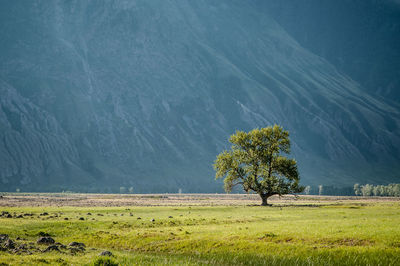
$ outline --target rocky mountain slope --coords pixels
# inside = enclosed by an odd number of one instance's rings
[[[257,2],[200,0],[196,1],[42,1],[2,1],[0,11],[0,183],[3,190],[73,190],[108,191],[117,189],[121,186],[134,187],[135,192],[175,192],[180,188],[187,192],[221,192],[221,184],[215,181],[212,163],[218,153],[228,147],[227,138],[237,130],[245,130],[279,123],[291,132],[293,156],[298,160],[303,183],[347,185],[356,182],[399,182],[400,142],[400,115],[397,103],[370,95],[365,88],[325,58],[305,48]]]
[[[257,4],[262,6],[265,12],[271,16],[294,38],[305,48],[316,54],[325,58],[339,70],[345,73],[362,85],[363,89],[369,93],[382,98],[395,104],[400,102],[400,0],[345,0],[341,1],[317,0],[286,0],[284,1],[261,1]]]

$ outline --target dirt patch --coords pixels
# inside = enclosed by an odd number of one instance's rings
[[[60,207],[64,206],[85,207],[92,207],[96,206],[101,207],[140,206],[244,206],[259,206],[261,201],[258,195],[250,194],[134,194],[130,195],[124,194],[89,194],[39,193],[27,193],[22,195],[16,194],[5,194],[0,202],[0,207],[14,207],[55,206]],[[329,204],[338,203],[338,201],[342,203],[353,203],[354,207],[356,208],[365,204],[386,201],[400,202],[400,198],[384,198],[376,197],[366,198],[362,197],[310,196],[302,195],[298,197],[290,196],[272,196],[269,200],[273,207],[287,207],[291,206],[304,207],[311,207],[313,208]],[[17,218],[9,213],[0,214],[1,217]]]

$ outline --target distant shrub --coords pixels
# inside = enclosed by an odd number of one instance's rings
[[[355,184],[354,185],[354,193],[357,197],[358,196],[362,194],[361,192],[361,188],[359,184],[357,183]]]
[[[372,191],[374,196],[380,196],[381,195],[380,190],[381,192],[380,186],[374,186]]]
[[[97,258],[93,263],[93,266],[118,266],[119,264],[115,262],[115,261],[108,257],[101,257]]]
[[[373,194],[373,189],[374,187],[372,185],[368,184],[361,186],[361,192],[363,196],[372,196]]]
[[[319,185],[318,187],[319,193],[317,194],[322,195],[324,194],[324,186],[323,185]]]

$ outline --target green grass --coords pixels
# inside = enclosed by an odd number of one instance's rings
[[[111,250],[114,254],[113,261],[122,265],[144,265],[167,264],[200,265],[208,264],[221,265],[400,265],[400,202],[380,202],[365,204],[345,203],[341,204],[306,206],[297,205],[282,207],[235,206],[231,207],[129,207],[106,207],[84,208],[60,207],[2,208],[0,210],[18,214],[25,213],[33,213],[34,217],[16,218],[0,218],[0,234],[7,234],[13,239],[20,237],[24,239],[16,242],[36,242],[38,233],[42,231],[50,234],[59,242],[66,244],[73,241],[84,242],[87,247],[87,253],[72,255],[55,252],[47,253],[35,253],[31,255],[19,255],[0,251],[0,263],[12,265],[79,265],[84,264],[93,265],[102,250]],[[50,216],[37,216],[44,211],[48,212]],[[48,218],[58,213],[60,217]],[[84,221],[77,220],[80,217],[86,217]]]

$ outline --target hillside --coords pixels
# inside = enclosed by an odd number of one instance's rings
[[[221,184],[215,181],[212,163],[218,153],[228,147],[227,138],[237,130],[246,130],[278,123],[291,132],[293,156],[298,160],[303,183],[347,185],[357,182],[387,183],[400,181],[399,169],[400,155],[400,116],[398,102],[378,96],[326,56],[302,43],[294,32],[285,28],[285,24],[265,10],[271,7],[240,1],[106,1],[9,1],[0,3],[0,185],[5,190],[82,190],[106,192],[123,186],[134,187],[135,192],[176,192],[180,187],[185,192],[221,192]]]
[[[362,85],[363,89],[376,97],[383,97],[386,101],[390,101],[398,106],[400,98],[400,2],[396,0],[345,0],[341,1],[317,0],[287,0],[285,1],[260,1],[264,11],[274,18],[283,28],[305,48],[316,54],[325,58],[340,71],[346,74]]]

